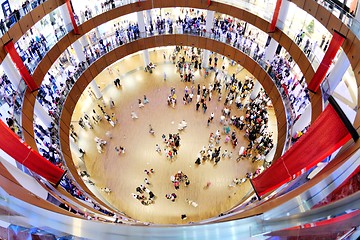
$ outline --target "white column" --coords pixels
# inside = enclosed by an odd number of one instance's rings
[[[80,42],[79,40],[77,41],[75,41],[72,45],[73,48],[80,63],[81,62],[86,62],[86,57],[83,51],[83,47]]]
[[[66,25],[64,26],[67,31],[68,32],[72,30],[73,28],[69,12],[68,11],[66,4],[64,4],[59,7],[61,16],[63,20],[63,23]]]
[[[250,99],[253,100],[256,98],[260,91],[262,86],[261,85],[257,79],[254,85],[253,89],[250,96]]]
[[[283,0],[281,5],[280,9],[276,26],[280,29],[283,29],[286,18],[288,14],[289,8],[289,4],[291,3],[287,0]]]
[[[214,19],[214,13],[216,12],[208,10],[207,12],[206,19],[206,32],[211,32],[212,27],[213,29]]]
[[[95,80],[94,80],[90,82],[90,87],[91,89],[94,93],[96,98],[99,99],[102,97],[102,94]]]
[[[359,22],[360,22],[360,1],[358,1],[356,13],[355,15],[355,19]]]
[[[311,121],[311,104],[309,104],[299,118],[295,123],[292,129],[292,136],[294,136],[297,131],[302,131],[305,127],[309,125]]]
[[[270,43],[268,46],[265,51],[265,61],[271,61],[273,58],[275,54],[278,44],[272,37]]]
[[[90,44],[89,43],[88,39],[86,35],[82,36],[79,40],[80,42],[83,47],[86,47]]]
[[[138,13],[137,11],[137,18],[139,29],[141,35],[143,36],[145,32],[145,21],[143,11],[139,11]]]
[[[152,20],[151,11],[152,10],[146,10],[147,23],[149,26]]]
[[[345,73],[350,65],[350,63],[346,54],[345,54],[343,50],[339,55],[339,56],[334,66],[330,72],[327,78],[330,88],[330,92],[332,93],[336,88],[341,81]]]
[[[144,60],[145,66],[148,66],[150,63],[150,58],[148,50],[146,49],[147,50],[143,50]]]
[[[95,27],[97,28],[93,28],[95,29],[96,37],[98,39],[102,38],[101,33],[99,29],[99,27]]]
[[[15,66],[10,57],[8,53],[2,62],[2,64],[1,64],[5,74],[6,74],[9,79],[13,84],[16,90],[21,80],[21,76],[18,70]]]
[[[35,103],[34,112],[37,117],[47,126],[49,126],[51,122],[53,122],[52,118],[49,115],[49,114],[45,108],[36,100]]]
[[[209,60],[209,57],[211,53],[209,50],[204,50],[203,54],[202,65],[203,68],[208,68],[209,66],[209,62],[208,64]]]

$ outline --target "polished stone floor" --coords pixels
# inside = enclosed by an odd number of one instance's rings
[[[112,66],[112,71],[105,70],[95,79],[103,95],[103,100],[95,100],[85,91],[77,105],[72,120],[79,137],[78,143],[72,143],[73,158],[75,163],[81,170],[85,169],[91,175],[90,179],[95,183],[95,187],[90,187],[96,195],[130,217],[142,221],[163,224],[179,224],[198,221],[213,217],[229,210],[242,201],[251,190],[251,185],[248,181],[241,185],[229,187],[234,178],[243,178],[247,172],[255,171],[261,162],[252,163],[249,159],[237,161],[238,152],[241,146],[247,146],[248,142],[243,136],[244,132],[232,127],[237,133],[239,145],[234,149],[230,143],[224,143],[225,135],[219,122],[225,97],[224,91],[222,101],[218,101],[218,94],[214,93],[213,98],[209,103],[206,113],[195,110],[196,94],[191,104],[184,105],[182,101],[185,86],[191,87],[191,83],[181,82],[175,66],[168,59],[164,60],[163,53],[167,56],[172,52],[174,47],[169,47],[150,51],[150,60],[158,65],[151,74],[143,70],[144,62],[142,53],[129,56]],[[198,166],[194,163],[200,150],[209,144],[209,136],[211,132],[215,133],[218,129],[222,132],[221,146],[222,152],[226,149],[233,154],[232,158],[224,158],[216,165],[209,161],[204,162]],[[159,144],[163,150],[162,134],[177,133],[178,123],[184,119],[188,125],[186,129],[180,132],[181,144],[177,156],[170,160],[162,150],[161,155],[155,151],[155,145]],[[82,130],[76,122],[86,112],[91,118],[93,108],[100,115],[102,110],[96,105],[108,105],[103,109],[110,115],[114,113],[118,121],[114,128],[104,119],[98,124],[94,124],[94,130]],[[146,206],[131,196],[142,183],[157,196],[153,204]],[[228,74],[236,73],[237,78],[244,81],[245,76],[252,76],[240,66],[230,66],[228,59],[223,60],[219,55],[219,66],[225,65],[228,70]],[[175,175],[179,170],[188,176],[190,183],[187,187],[181,182],[179,191],[175,189],[169,177]],[[214,72],[204,79],[204,72],[198,70],[195,74],[195,88],[198,83],[207,87],[214,79]],[[277,132],[276,119],[273,109],[269,108],[269,127],[273,133],[276,145]],[[178,98],[177,105],[173,108],[167,105],[167,100],[171,87],[175,87]],[[99,153],[96,148],[95,137],[99,137],[107,142],[103,153]],[[141,109],[138,105],[138,98],[142,99],[145,94],[150,102]],[[112,82],[117,76],[121,78],[122,87],[117,89]],[[79,160],[78,146],[86,151],[84,161]],[[165,194],[175,193],[177,197],[174,202],[165,198]],[[125,153],[118,155],[115,149],[116,145],[125,147]],[[213,111],[215,115],[214,121],[207,127],[207,119]],[[244,113],[232,106],[232,115],[241,115]],[[99,189],[105,187],[109,188],[113,191],[109,195]],[[143,172],[154,168],[155,173],[148,175]],[[110,110],[109,102],[111,98],[116,106]],[[149,123],[153,127],[155,134],[149,134]],[[137,114],[138,119],[131,119],[132,110]],[[188,200],[196,202],[198,206],[190,205]],[[144,183],[145,177],[150,181],[150,186]],[[186,220],[181,219],[182,214],[188,215]],[[164,71],[168,77],[164,82]],[[107,131],[111,132],[112,138],[110,139]]]

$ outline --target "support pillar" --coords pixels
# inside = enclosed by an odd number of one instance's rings
[[[261,85],[259,81],[257,79],[254,85],[253,89],[250,96],[250,99],[253,100],[257,97],[260,92],[262,86]]]
[[[145,49],[144,51],[143,49],[144,61],[145,66],[148,66],[150,63],[150,58],[149,53],[147,49]]]
[[[269,32],[273,32],[275,31],[276,25],[278,18],[282,2],[282,0],[277,0],[276,5],[274,11],[273,17],[271,23],[270,22]]]
[[[72,22],[67,8],[66,4],[64,4],[59,7],[59,8],[61,16],[64,22],[65,28],[67,32],[70,32],[73,28]]]
[[[211,53],[209,50],[204,50],[204,52],[202,62],[202,67],[204,68],[208,68],[209,66],[209,57]]]
[[[308,85],[308,89],[311,91],[315,92],[319,89],[320,85],[325,78],[328,71],[330,67],[332,62],[345,39],[345,37],[340,33],[335,30],[334,31],[333,36],[328,49],[325,54],[322,61],[319,66],[313,77]]]
[[[34,111],[35,114],[46,126],[50,126],[50,123],[54,121],[52,119],[49,115],[49,114],[43,106],[36,100],[35,102]]]
[[[147,24],[150,25],[152,21],[151,10],[146,10]]]
[[[16,90],[21,80],[21,76],[19,72],[14,65],[9,55],[6,55],[6,56],[2,62],[2,64],[1,64],[5,74],[13,84]]]
[[[339,57],[333,68],[330,72],[327,78],[330,88],[330,93],[332,93],[336,88],[341,81],[343,77],[343,76],[349,67],[350,65],[350,63],[346,54],[345,54],[343,50],[339,55]]]
[[[83,47],[87,47],[89,44],[90,46],[90,44],[86,35],[82,36],[79,40],[81,44]]]
[[[206,21],[206,31],[207,33],[211,33],[211,29],[213,28],[214,22],[214,16],[215,12],[213,11],[207,10]]]
[[[80,34],[78,28],[77,24],[74,17],[73,6],[72,8],[71,0],[65,0],[67,9],[68,9],[68,13],[70,17],[73,27],[75,35],[76,34]]]
[[[299,120],[298,118],[293,126],[292,131],[292,137],[299,131],[301,131],[306,127],[310,125],[311,121],[311,116],[312,112],[311,110],[312,108],[310,103],[305,109],[299,118]]]
[[[12,40],[8,42],[7,42],[4,47],[6,52],[9,54],[12,61],[15,65],[16,67],[19,71],[21,76],[24,80],[28,87],[29,87],[30,91],[34,91],[38,89],[39,88],[30,74],[16,50],[14,44]]]
[[[279,14],[278,19],[276,25],[279,29],[283,29],[285,24],[286,18],[287,17],[290,5],[290,2],[287,0],[282,0],[282,4],[281,5]]]
[[[359,23],[360,21],[360,1],[358,1],[357,4],[357,9],[355,15],[355,21],[356,19]]]
[[[278,44],[272,37],[270,41],[270,42],[265,51],[265,61],[272,61],[273,58],[276,52],[278,45]]]
[[[79,62],[86,62],[86,57],[83,51],[83,47],[80,42],[81,41],[75,41],[72,45],[73,48],[77,57]]]
[[[145,21],[143,11],[138,11],[137,13],[138,27],[139,25],[140,36],[143,37],[146,35],[145,25]]]
[[[102,94],[95,80],[92,80],[90,83],[90,87],[91,89],[94,93],[96,98],[98,99],[102,98]]]

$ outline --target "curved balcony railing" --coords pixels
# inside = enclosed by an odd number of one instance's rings
[[[13,6],[8,6],[13,10],[5,19],[1,19],[0,26],[0,37],[4,35],[13,25],[26,15],[28,14],[38,6],[48,0],[31,0],[33,1],[29,1],[29,3],[24,2],[21,7],[20,9],[13,9]]]
[[[322,6],[335,16],[345,24],[347,25],[352,32],[356,35],[359,40],[360,38],[360,23],[359,21],[355,19],[354,14],[356,13],[351,14],[345,10],[344,9],[343,7],[330,0],[325,0],[327,1],[321,0],[313,0],[316,2],[320,5]]]
[[[281,93],[285,103],[285,110],[286,108],[288,126],[291,126],[292,122],[291,113],[292,115],[291,105],[287,95],[286,95],[285,91],[282,87],[279,80],[273,72],[269,71],[269,74],[273,80],[275,84]],[[110,48],[108,51],[104,50],[98,56],[94,55],[94,58],[90,58],[90,64],[94,63],[96,60],[108,52],[117,47],[122,46],[118,42],[114,41],[109,41],[112,43]],[[219,41],[220,39],[211,34],[200,32],[202,31],[196,32],[192,31],[187,33],[188,34],[200,36],[209,38],[214,39]],[[81,76],[82,72],[86,69],[87,64],[84,68],[78,68],[73,76],[74,82]],[[69,91],[65,91],[61,96],[59,107],[63,104],[66,98]],[[250,51],[243,49],[243,46],[239,46],[241,51],[245,54],[253,58],[254,56],[250,56]],[[144,34],[140,34],[140,38],[145,38],[149,36],[153,36],[153,34],[142,33]],[[260,65],[267,71],[267,64],[260,61]],[[60,143],[58,136],[51,136],[59,140],[56,140]],[[54,122],[59,123],[59,119],[54,119]],[[114,38],[114,34],[107,37],[110,38]],[[55,115],[57,116],[61,116],[60,112]],[[62,159],[62,163],[66,164],[64,159]],[[222,42],[229,44],[226,40]],[[164,32],[163,34],[170,34],[169,32],[167,33]],[[60,107],[58,110],[63,111]],[[287,143],[287,147],[288,145],[290,143]],[[290,139],[290,136],[287,137]]]

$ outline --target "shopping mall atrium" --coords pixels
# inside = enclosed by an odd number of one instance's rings
[[[359,112],[360,54],[360,4],[357,0],[88,0],[2,0],[0,15],[0,119],[0,239],[210,239],[358,239],[360,235],[360,146],[359,138],[360,116]]]

